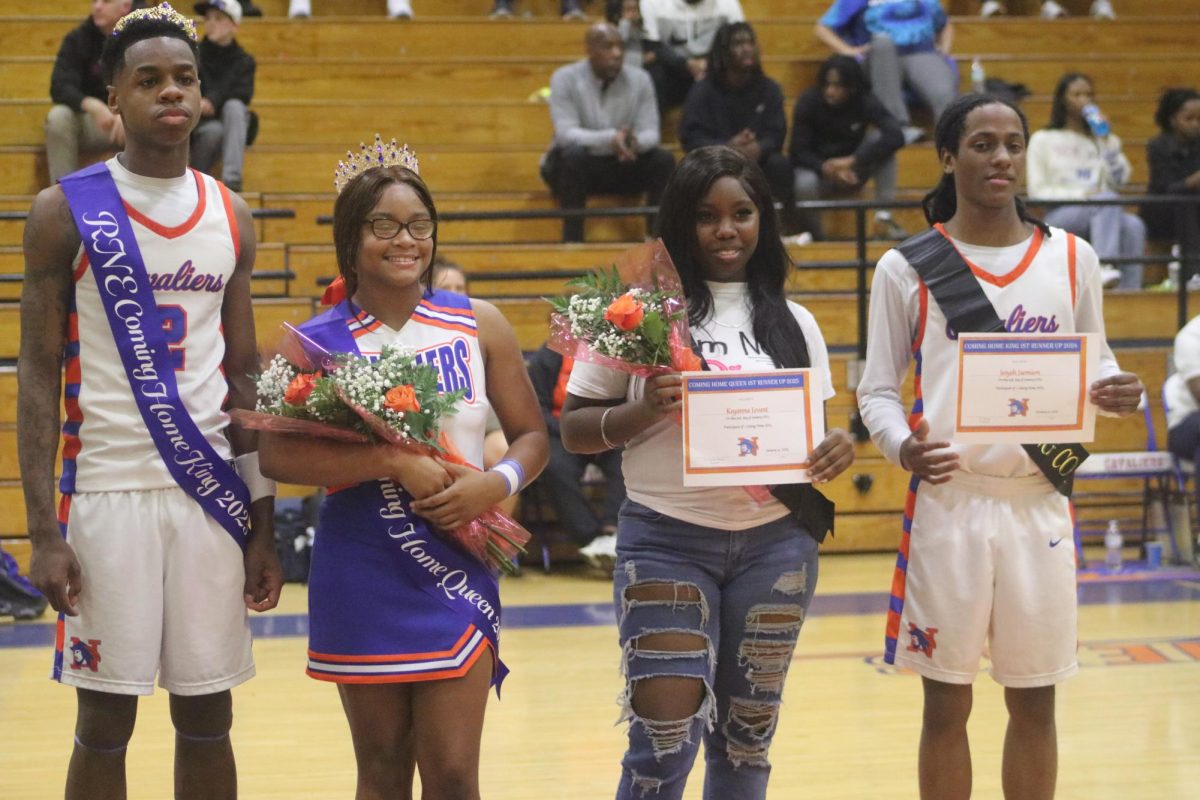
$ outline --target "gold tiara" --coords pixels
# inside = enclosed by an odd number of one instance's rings
[[[182,15],[173,8],[166,1],[157,6],[141,9],[128,13],[119,20],[113,28],[112,36],[119,36],[127,26],[138,20],[150,20],[167,22],[181,29],[193,43],[198,39],[194,23],[191,19]]]
[[[334,181],[336,190],[339,194],[352,179],[371,168],[399,166],[419,174],[419,166],[415,152],[411,151],[406,144],[402,147],[398,147],[395,137],[389,143],[385,143],[377,132],[373,145],[361,144],[359,155],[347,150],[346,161],[339,161],[335,170]]]

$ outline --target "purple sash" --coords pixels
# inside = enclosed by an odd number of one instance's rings
[[[497,578],[478,561],[439,537],[424,519],[411,510],[412,497],[400,486],[389,479],[371,481],[331,494],[324,502],[338,507],[337,524],[358,532],[370,530],[392,541],[399,550],[397,560],[403,573],[412,583],[459,617],[468,621],[485,635],[497,656],[493,681],[498,690],[509,669],[499,660],[498,636],[501,624],[501,608]],[[299,327],[301,332],[330,353],[359,353],[357,343],[346,325],[353,316],[348,301],[343,302]]]
[[[250,495],[235,471],[212,449],[181,401],[161,321],[143,259],[115,182],[103,162],[67,176],[60,182],[83,243],[136,405],[155,446],[175,481],[190,496],[244,548],[247,541],[250,522]]]

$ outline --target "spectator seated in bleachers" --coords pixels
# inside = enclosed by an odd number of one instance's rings
[[[414,15],[410,0],[387,0],[387,16],[392,19],[412,19]],[[290,18],[309,18],[312,14],[312,0],[289,0],[288,14]]]
[[[949,56],[954,30],[938,0],[835,0],[814,28],[816,36],[836,53],[865,59],[872,92],[906,130],[906,140],[913,141],[923,133],[912,126],[904,95],[906,88],[931,109],[934,126],[943,111],[958,94],[958,75]]]
[[[733,22],[721,26],[714,36],[705,77],[693,84],[685,102],[679,126],[679,140],[685,152],[712,145],[729,145],[760,166],[768,179],[774,200],[782,203],[785,232],[794,227],[793,181],[792,166],[783,152],[786,135],[786,118],[780,85],[763,73],[757,37],[748,22]]]
[[[1040,16],[1045,19],[1054,19],[1069,16],[1067,9],[1055,0],[1043,0],[1040,7]],[[1090,15],[1097,19],[1115,19],[1116,15],[1110,0],[1093,0],[1090,7]],[[980,16],[986,18],[1008,14],[1007,5],[999,0],[984,0],[980,5]]]
[[[540,173],[563,209],[582,209],[587,195],[596,193],[639,194],[645,191],[647,205],[656,205],[674,166],[674,157],[660,146],[660,120],[651,80],[644,70],[624,66],[622,42],[617,29],[607,22],[590,26],[585,36],[586,58],[555,70],[551,80],[550,110],[555,137],[541,164]],[[563,219],[563,241],[582,242],[584,238],[583,217]],[[653,226],[648,220],[648,233]]]
[[[1119,188],[1129,181],[1131,170],[1130,163],[1123,153],[1121,141],[1109,128],[1108,121],[1098,114],[1094,101],[1094,84],[1088,76],[1073,72],[1062,76],[1055,89],[1049,125],[1030,136],[1027,155],[1027,188],[1030,198],[1048,200],[1073,200],[1115,198]],[[1102,262],[1101,278],[1106,286],[1116,285],[1119,289],[1141,289],[1143,264],[1128,262],[1115,267],[1110,259],[1144,256],[1146,227],[1137,215],[1126,211],[1119,205],[1064,205],[1049,209],[1043,217],[1046,223],[1086,238],[1092,245]],[[1084,113],[1093,118],[1090,123]]]
[[[1200,93],[1191,88],[1172,88],[1163,92],[1154,118],[1161,131],[1160,135],[1149,141],[1146,147],[1150,174],[1147,193],[1153,195],[1200,194]],[[1200,248],[1200,204],[1181,204],[1176,206],[1146,205],[1140,210],[1151,237],[1167,239],[1195,255]]]
[[[244,10],[235,0],[209,0],[195,4],[196,12],[204,15],[204,37],[199,44],[199,67],[202,93],[201,120],[192,134],[190,159],[192,167],[209,174],[219,158],[222,164],[221,180],[231,191],[242,192],[244,162],[252,113],[248,110],[254,91],[256,63],[254,58],[239,45],[235,38]]]
[[[641,15],[644,28],[644,45],[648,55],[644,65],[652,78],[660,110],[676,107],[684,101],[693,83],[703,78],[707,67],[707,57],[717,30],[721,25],[746,19],[739,0],[641,0]]]
[[[1200,375],[1200,316],[1192,318],[1177,334],[1174,341],[1173,358],[1175,372],[1167,378],[1163,388],[1163,395],[1167,413],[1168,439],[1168,449],[1179,458],[1193,462],[1200,462]]]
[[[819,67],[817,85],[802,94],[795,103],[789,154],[794,173],[794,191],[796,200],[810,200],[857,193],[870,177],[875,179],[875,200],[890,201],[895,198],[897,178],[895,152],[905,143],[899,122],[868,89],[861,65],[849,56],[833,55]],[[874,216],[874,235],[897,240],[906,238],[907,234],[886,209],[879,209]],[[818,240],[824,238],[819,215],[811,212],[803,215],[805,228]]]
[[[79,169],[80,154],[98,155],[121,149],[124,144],[124,131],[121,118],[109,109],[107,85],[101,74],[100,55],[105,41],[117,23],[132,7],[132,0],[93,0],[90,16],[64,37],[57,54],[51,77],[50,94],[53,104],[45,123],[46,148],[49,176],[51,183]]]
[[[529,359],[528,368],[532,384],[538,397],[549,434],[550,454],[548,465],[536,481],[542,486],[564,531],[580,548],[580,553],[591,566],[611,571],[615,558],[617,516],[626,494],[621,464],[621,449],[611,449],[592,454],[569,453],[563,446],[560,433],[560,415],[573,362],[544,345]],[[595,463],[604,475],[605,483],[602,514],[596,515],[584,494],[582,481],[587,465]]]
[[[653,58],[643,44],[645,34],[639,0],[605,0],[605,18],[616,27],[620,35],[624,49],[624,62],[628,67],[643,68],[647,67],[646,58]]]

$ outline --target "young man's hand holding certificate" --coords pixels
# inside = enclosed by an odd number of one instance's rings
[[[1094,440],[1096,406],[1088,400],[1088,389],[1097,376],[1100,345],[1099,334],[1007,334],[961,333],[959,337],[958,381],[954,441],[965,443],[1013,443],[1026,444],[1086,442]]]
[[[808,456],[825,435],[824,410],[819,391],[824,384],[820,369],[788,369],[763,372],[685,372],[683,381],[684,486],[777,484],[810,482]]]

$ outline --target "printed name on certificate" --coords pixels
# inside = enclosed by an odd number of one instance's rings
[[[823,405],[820,394],[824,378],[818,369],[795,369],[764,372],[690,372],[683,375],[684,486],[773,484],[808,482],[808,454],[824,435]]]
[[[1099,334],[965,334],[960,334],[954,441],[966,443],[1013,443],[1030,444],[1093,441],[1096,407],[1088,400],[1088,389],[1098,370]]]

